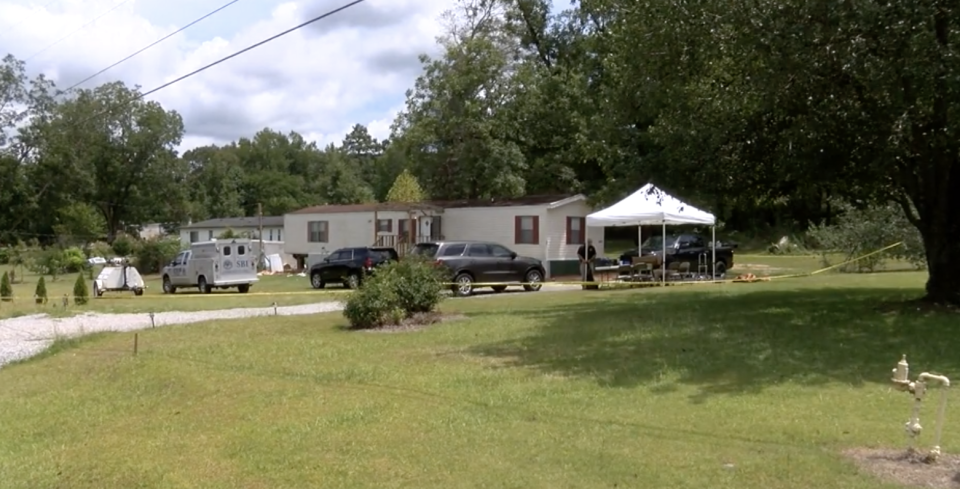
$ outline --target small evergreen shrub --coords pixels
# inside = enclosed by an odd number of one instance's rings
[[[9,274],[5,271],[0,279],[0,298],[4,301],[11,301],[13,296],[13,292]]]
[[[38,280],[35,292],[35,300],[37,304],[44,304],[48,301],[48,296],[45,283],[45,279],[42,275]]]
[[[84,274],[80,273],[78,276],[73,288],[74,302],[77,305],[86,305],[89,301],[89,291]]]
[[[442,272],[430,262],[414,257],[387,264],[378,268],[375,274],[368,277],[357,291],[353,292],[347,300],[343,314],[349,321],[352,329],[368,329],[398,324],[414,315],[433,312],[443,299]]]

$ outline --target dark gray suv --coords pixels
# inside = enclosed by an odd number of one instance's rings
[[[469,296],[477,287],[490,287],[496,292],[503,292],[510,285],[522,285],[526,291],[537,291],[541,289],[545,271],[541,261],[533,258],[519,256],[511,250],[499,244],[490,242],[460,241],[437,241],[417,244],[413,253],[422,257],[433,259],[450,270],[450,274],[455,284],[452,289],[456,296]]]

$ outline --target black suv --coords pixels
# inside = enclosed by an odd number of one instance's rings
[[[386,262],[398,260],[398,254],[395,249],[386,247],[356,247],[339,249],[311,267],[309,273],[310,281],[313,288],[320,289],[331,283],[342,283],[346,288],[355,289],[360,285],[364,275],[373,273],[375,268]]]
[[[541,261],[533,258],[521,257],[511,250],[501,245],[490,242],[441,241],[417,244],[413,253],[422,257],[435,259],[438,264],[447,267],[454,282],[453,291],[456,296],[469,296],[476,287],[490,287],[496,292],[503,292],[511,284],[522,284],[526,291],[539,291],[546,273]]]

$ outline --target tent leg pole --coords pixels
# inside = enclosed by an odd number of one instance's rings
[[[666,259],[666,226],[665,221],[662,225],[662,244],[661,267],[661,282],[662,286],[665,286],[665,273],[666,267],[665,263]]]
[[[712,256],[713,280],[716,280],[716,235],[715,224],[712,228],[712,240],[711,244]]]

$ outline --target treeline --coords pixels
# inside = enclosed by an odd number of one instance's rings
[[[437,58],[422,57],[423,68],[394,124],[388,141],[374,141],[359,125],[341,144],[320,148],[295,134],[267,130],[223,147],[198,148],[179,156],[175,151],[184,132],[179,114],[135,97],[136,89],[116,83],[60,95],[46,79],[26,80],[22,63],[7,57],[0,77],[3,174],[0,192],[0,239],[9,240],[17,233],[46,236],[83,234],[101,228],[108,239],[129,225],[252,213],[258,201],[271,215],[309,204],[357,202],[382,198],[400,169],[408,168],[430,197],[441,199],[507,197],[550,192],[584,192],[603,204],[649,181],[717,214],[728,232],[774,227],[800,230],[838,215],[834,201],[861,207],[894,205],[919,232],[930,267],[930,297],[960,303],[960,122],[960,68],[957,36],[960,14],[931,0],[897,4],[844,4],[816,1],[699,0],[679,5],[671,0],[650,0],[642,5],[611,0],[583,0],[558,13],[549,0],[459,0],[445,18]]]

